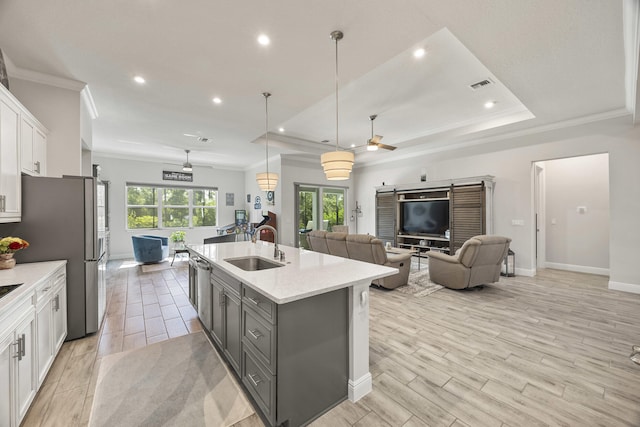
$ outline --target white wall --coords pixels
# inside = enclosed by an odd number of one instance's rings
[[[280,160],[279,156],[275,156],[269,159],[269,172],[277,173],[280,177],[279,181],[275,190],[274,204],[272,205],[267,202],[266,192],[261,190],[258,186],[256,179],[256,174],[266,172],[266,167],[264,164],[251,168],[245,172],[245,192],[243,199],[244,204],[242,208],[246,209],[249,215],[249,221],[261,222],[263,218],[260,216],[260,212],[253,213],[256,196],[259,196],[261,200],[261,209],[258,211],[270,211],[276,213],[276,227],[278,231],[278,244],[283,242],[280,232],[281,222],[280,214],[282,209],[282,201],[281,197],[282,191],[282,178]],[[250,194],[250,202],[247,202],[246,195]],[[259,220],[256,220],[256,215]]]
[[[131,235],[148,233],[167,237],[176,229],[146,230],[126,231],[126,200],[125,187],[127,182],[163,185],[182,185],[207,186],[218,187],[218,221],[221,226],[235,222],[235,209],[245,209],[244,178],[244,172],[209,168],[194,165],[193,175],[195,180],[191,183],[182,183],[162,180],[162,170],[178,170],[162,163],[143,162],[138,160],[129,160],[100,156],[95,156],[93,161],[101,166],[100,176],[102,180],[110,182],[110,212],[111,258],[133,258]],[[186,243],[202,243],[203,239],[217,235],[217,229],[213,227],[186,229]],[[226,206],[226,193],[234,193],[234,206]]]
[[[364,216],[360,222],[360,232],[375,233],[375,188],[385,181],[387,185],[418,182],[421,168],[426,168],[429,181],[483,175],[494,175],[496,181],[494,199],[494,233],[511,237],[513,241],[511,246],[516,254],[517,274],[533,274],[535,270],[533,252],[534,248],[532,163],[537,161],[608,152],[610,161],[609,177],[610,191],[610,287],[632,291],[640,291],[640,271],[637,267],[638,244],[640,233],[636,218],[640,203],[640,127],[631,127],[628,117],[602,122],[497,141],[489,144],[444,152],[410,156],[404,159],[377,165],[369,165],[357,169],[355,181],[356,197],[362,205]],[[524,220],[524,226],[512,226],[512,219]]]
[[[547,267],[601,274],[609,274],[609,161],[607,153],[554,160],[545,162],[545,197],[546,263]]]
[[[82,175],[81,138],[81,107],[80,92],[14,78],[11,82],[11,91],[27,108],[49,131],[47,142],[47,176],[58,177],[64,175]]]

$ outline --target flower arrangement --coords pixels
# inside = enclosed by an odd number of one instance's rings
[[[19,250],[29,247],[29,243],[27,241],[17,237],[5,237],[0,240],[0,254],[10,254],[14,253]]]

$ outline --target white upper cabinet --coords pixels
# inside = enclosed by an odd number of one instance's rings
[[[19,222],[21,218],[21,173],[39,176],[46,176],[46,144],[48,131],[4,86],[0,85],[0,223],[9,222]]]
[[[38,176],[46,176],[46,131],[43,126],[27,113],[22,112],[21,117],[21,136],[20,140],[21,150],[21,171],[26,174]]]
[[[0,84],[0,222],[16,222],[21,220],[21,190],[19,144],[20,125],[20,108],[4,88]]]

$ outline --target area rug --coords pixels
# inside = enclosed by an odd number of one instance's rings
[[[164,426],[232,426],[256,414],[236,381],[203,333],[198,332],[154,344],[138,349],[106,356],[101,361],[89,425],[93,427]]]
[[[394,290],[417,297],[421,297],[426,296],[443,288],[443,286],[436,284],[429,279],[428,269],[423,269],[423,270],[412,272],[409,275],[408,284],[399,287]]]

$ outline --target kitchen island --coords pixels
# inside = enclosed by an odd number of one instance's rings
[[[210,265],[211,297],[197,304],[211,304],[211,319],[203,319],[203,323],[211,325],[209,332],[220,351],[239,376],[266,421],[271,425],[304,425],[347,398],[355,402],[371,390],[372,380],[369,371],[369,287],[372,280],[396,274],[397,269],[285,246],[278,247],[285,252],[285,260],[274,260],[274,244],[259,241],[187,246],[193,255],[199,257]],[[248,258],[259,258],[265,269],[249,271],[235,265]]]

